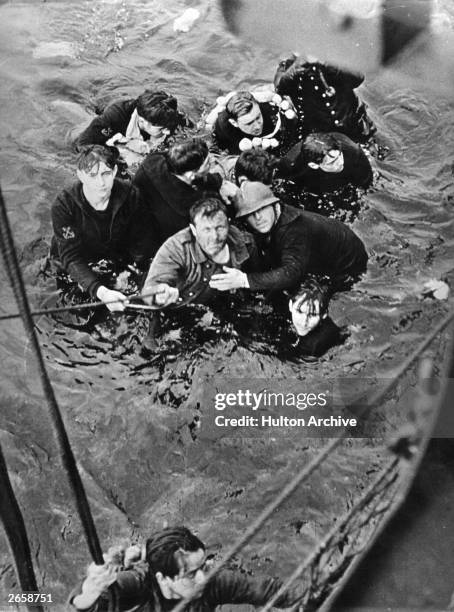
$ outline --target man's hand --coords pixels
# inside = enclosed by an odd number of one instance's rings
[[[124,311],[128,303],[128,298],[124,294],[119,291],[111,290],[106,287],[102,285],[97,289],[96,295],[98,299],[104,303],[111,312],[120,312]]]
[[[211,288],[221,291],[225,291],[240,288],[249,288],[249,285],[247,275],[239,269],[223,266],[224,273],[213,274],[209,283]]]
[[[171,286],[166,283],[157,283],[156,285],[150,286],[145,286],[144,291],[146,295],[143,299],[150,307],[163,308],[178,301],[179,297],[179,292],[177,288]]]
[[[74,598],[72,603],[78,609],[83,610],[88,608],[93,605],[102,593],[105,590],[116,581],[119,567],[108,563],[101,565],[97,565],[93,563],[88,567],[87,576],[82,585],[81,593]]]
[[[239,189],[232,181],[223,180],[222,184],[220,188],[220,194],[222,199],[226,205],[229,205],[236,196],[239,190]]]

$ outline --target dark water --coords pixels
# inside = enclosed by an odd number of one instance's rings
[[[298,380],[306,387],[350,375],[355,380],[350,393],[374,387],[376,379],[389,377],[447,310],[447,303],[421,298],[424,282],[444,277],[451,285],[454,276],[452,158],[454,108],[450,99],[427,90],[403,87],[397,74],[387,73],[368,81],[361,92],[378,127],[378,142],[390,150],[383,161],[376,162],[378,178],[352,228],[363,238],[371,257],[368,273],[349,295],[341,295],[333,304],[332,317],[350,332],[346,342],[315,364],[280,360],[265,336],[246,344],[230,325],[205,320],[188,325],[186,332],[168,329],[164,351],[151,364],[139,356],[123,322],[115,343],[105,329],[97,336],[66,328],[52,320],[40,319],[38,328],[47,364],[81,469],[103,544],[176,522],[189,524],[216,552],[235,539],[292,475],[313,457],[326,442],[303,438],[297,431],[281,432],[265,440],[223,439],[204,430],[203,418],[211,408],[202,391],[205,382],[218,378]],[[53,288],[36,280],[45,248],[39,239],[50,239],[50,205],[61,188],[73,179],[73,156],[66,143],[67,134],[84,120],[88,112],[121,96],[135,96],[148,86],[158,86],[175,94],[186,111],[196,122],[222,92],[271,79],[277,59],[273,53],[240,41],[226,32],[216,2],[107,1],[6,3],[0,6],[2,185],[19,251],[24,251],[23,265],[33,305],[40,303]],[[52,590],[61,601],[87,563],[88,554],[55,448],[35,372],[19,321],[0,326],[2,374],[0,437],[29,532],[40,587]],[[265,527],[236,561],[252,571],[286,575],[299,557],[305,556],[356,498],[380,468],[386,456],[384,440],[349,440],[335,454]],[[403,398],[410,396],[414,378],[408,378],[384,408],[380,433],[393,431],[406,417]],[[189,6],[197,6],[203,14],[189,34],[174,34],[171,22]],[[0,558],[2,589],[8,593],[14,578],[6,548]],[[2,310],[8,313],[16,308],[2,268]]]

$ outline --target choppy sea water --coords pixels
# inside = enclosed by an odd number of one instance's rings
[[[452,250],[453,235],[452,158],[453,105],[448,96],[400,84],[399,75],[388,73],[367,80],[361,92],[377,125],[379,143],[389,149],[384,160],[375,162],[378,178],[353,226],[371,253],[368,273],[349,295],[341,295],[332,306],[333,318],[349,330],[348,340],[316,364],[286,361],[270,350],[265,337],[246,343],[231,326],[202,323],[196,335],[169,330],[165,351],[152,364],[107,336],[94,336],[42,319],[37,323],[44,353],[81,469],[103,543],[175,522],[191,525],[216,552],[237,536],[298,468],[318,452],[324,441],[305,439],[293,431],[264,441],[232,440],[203,434],[203,412],[211,409],[200,394],[202,383],[215,377],[300,380],[306,387],[345,376],[354,377],[359,388],[373,387],[376,379],[390,377],[405,357],[447,311],[446,303],[421,298],[425,281],[443,278],[452,284],[454,266]],[[215,2],[108,1],[7,3],[0,5],[2,185],[33,305],[39,304],[50,287],[37,283],[42,243],[50,238],[50,205],[61,188],[73,180],[73,158],[66,136],[94,110],[119,97],[137,95],[147,86],[158,86],[175,94],[183,107],[195,121],[227,90],[270,80],[278,58],[272,52],[251,46],[227,33]],[[76,514],[63,476],[20,321],[0,326],[2,369],[2,410],[0,436],[18,498],[24,510],[41,586],[54,590],[61,600],[89,559]],[[383,463],[386,453],[382,440],[349,440],[273,519],[237,560],[253,572],[286,575],[297,557],[304,556],[357,497]],[[188,34],[174,34],[172,23],[189,5],[201,8],[201,18]],[[383,419],[382,433],[404,421],[397,401],[413,383],[410,377],[390,402],[397,409]],[[16,307],[2,268],[2,310],[8,313]],[[7,591],[14,578],[7,552],[2,557],[2,587]],[[194,433],[194,417],[201,419],[202,427]],[[451,15],[440,11],[448,23]]]

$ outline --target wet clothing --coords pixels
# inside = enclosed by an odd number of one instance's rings
[[[364,76],[360,73],[355,73],[317,62],[300,65],[292,65],[286,70],[287,65],[284,61],[279,66],[274,78],[276,90],[280,95],[289,95],[297,110],[299,121],[298,131],[300,139],[312,132],[330,132],[335,131],[344,133],[356,142],[364,142],[374,134],[376,129],[372,121],[368,116],[365,104],[360,101],[354,91],[358,87],[364,82]]]
[[[189,227],[182,230],[167,240],[161,247],[154,258],[147,276],[143,291],[147,294],[147,287],[162,282],[178,288],[180,295],[179,305],[185,305],[189,303],[209,303],[219,292],[209,286],[212,275],[223,272],[223,265],[243,270],[258,269],[257,250],[252,236],[241,232],[238,228],[230,226],[227,242],[230,254],[230,261],[226,264],[218,264],[212,261],[199,246]]]
[[[222,183],[222,177],[216,173],[207,175],[194,185],[190,185],[178,178],[171,170],[165,154],[159,153],[150,153],[145,159],[136,174],[133,181],[141,193],[143,199],[151,214],[159,241],[159,245],[172,235],[186,227],[189,223],[189,211],[192,205],[205,194],[209,192],[219,196],[219,189]]]
[[[303,144],[301,142],[292,147],[286,156],[279,161],[278,176],[289,179],[308,192],[319,194],[336,191],[350,184],[366,189],[370,185],[373,179],[373,173],[369,160],[361,147],[345,135],[340,133],[331,133],[330,136],[334,136],[338,144],[335,148],[342,152],[344,159],[344,166],[342,171],[338,173],[325,172],[321,169],[312,169],[300,157]],[[323,134],[319,134],[322,139]]]
[[[189,612],[213,612],[217,606],[225,604],[250,604],[256,606],[262,606],[278,591],[282,584],[281,580],[270,578],[253,578],[245,574],[226,570],[222,570],[206,584],[200,596],[188,605],[185,609]],[[130,570],[121,571],[118,575],[116,583],[119,595],[119,604],[118,608],[120,612],[133,609],[138,612],[170,612],[179,601],[164,598],[154,576],[151,576],[145,563],[140,563]],[[280,608],[290,607],[299,602],[302,596],[296,589],[289,589],[282,595],[278,599],[274,606]],[[107,608],[107,597],[102,595],[92,607],[86,608],[87,612],[105,612]],[[80,591],[80,587],[70,594],[70,603]],[[71,610],[78,609],[71,605]]]
[[[98,144],[103,145],[114,135],[118,133],[125,135],[131,117],[136,107],[136,99],[128,99],[111,104],[104,110],[102,114],[94,118],[87,128],[77,137],[74,144],[78,151],[84,146]],[[149,135],[144,131],[140,131],[144,140],[149,140]]]
[[[50,253],[58,259],[71,278],[93,297],[102,283],[97,275],[88,264],[103,259],[108,259],[130,263],[134,263],[146,270],[151,255],[156,248],[156,240],[149,215],[140,197],[138,190],[124,181],[115,178],[107,210],[98,212],[89,204],[84,195],[82,183],[78,182],[60,194],[53,205],[51,212],[54,234]]]
[[[225,109],[218,116],[215,123],[213,134],[215,142],[221,149],[226,149],[231,154],[237,155],[241,153],[239,145],[240,141],[244,138],[253,140],[254,136],[244,133],[238,128],[232,125],[229,121],[229,115]],[[275,129],[279,112],[278,107],[267,102],[258,103],[263,117],[263,129],[260,137],[269,136]],[[281,143],[289,138],[290,127],[294,122],[285,118],[281,113],[281,120],[282,122],[280,130],[273,136]]]
[[[295,209],[286,205],[281,205],[281,215],[269,234],[257,236],[256,240],[262,259],[262,272],[247,273],[250,290],[286,289],[295,289],[308,275],[327,276],[332,279],[339,279],[335,286],[340,286],[340,279],[350,276],[356,276],[365,270],[367,263],[367,255],[364,245],[357,235],[342,222],[313,213]]]

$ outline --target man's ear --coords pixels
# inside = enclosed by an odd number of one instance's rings
[[[77,169],[76,171],[76,175],[79,180],[79,181],[83,182],[83,174],[84,174],[81,170]]]
[[[293,301],[291,298],[289,301],[289,311],[292,312],[293,306]]]
[[[118,171],[118,167],[116,164],[113,169],[113,176],[115,177]]]
[[[194,237],[196,237],[196,230],[195,226],[191,223],[189,224],[190,230],[191,232]]]
[[[308,162],[307,166],[308,165],[311,169],[317,170],[320,166],[314,162]]]
[[[238,128],[239,126],[238,122],[232,118],[228,118],[228,122],[235,127]]]

